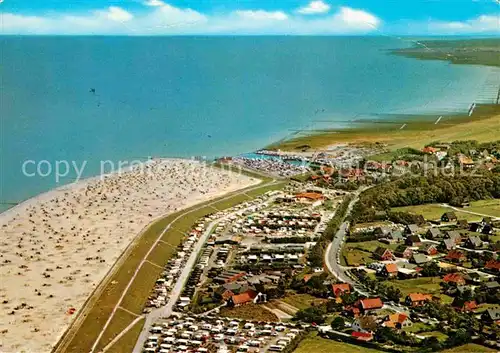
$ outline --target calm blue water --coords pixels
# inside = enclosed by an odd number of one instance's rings
[[[467,66],[452,66],[446,63],[414,60],[386,54],[386,49],[409,46],[408,42],[388,38],[282,37],[159,37],[155,38],[97,37],[0,37],[1,44],[1,201],[18,201],[57,186],[54,177],[26,177],[20,172],[24,160],[49,160],[88,161],[84,176],[99,174],[99,160],[127,160],[149,156],[204,156],[233,155],[254,150],[290,134],[291,130],[309,126],[320,128],[339,125],[344,123],[311,123],[315,120],[340,121],[354,116],[378,113],[434,111],[464,109],[475,99],[489,72],[486,68]],[[74,173],[62,181],[72,181]]]

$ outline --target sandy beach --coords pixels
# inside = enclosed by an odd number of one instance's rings
[[[259,180],[242,175],[206,166],[199,162],[183,160],[163,160],[150,162],[143,168],[91,179],[59,188],[29,200],[1,214],[0,223],[2,234],[0,249],[0,352],[49,352],[70,324],[91,292],[104,277],[116,260],[138,233],[156,218],[238,189],[257,184]]]

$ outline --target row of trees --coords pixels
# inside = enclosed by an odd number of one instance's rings
[[[310,251],[308,259],[313,267],[322,267],[323,265],[324,254],[329,243],[332,241],[344,220],[349,204],[352,198],[349,196],[344,199],[344,200],[338,207],[333,218],[329,222],[325,230],[321,236],[317,241],[315,245]]]
[[[493,173],[486,173],[483,175],[464,175],[446,176],[442,175],[412,176],[403,177],[397,180],[381,184],[367,190],[361,194],[360,200],[354,207],[353,212],[355,220],[361,222],[373,221],[378,218],[381,210],[389,211],[393,207],[416,205],[431,203],[456,203],[460,200],[477,200],[495,198],[500,198],[500,175]],[[394,217],[409,217],[406,215],[394,215]]]

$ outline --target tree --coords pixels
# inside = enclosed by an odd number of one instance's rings
[[[402,293],[399,289],[392,286],[388,286],[386,290],[386,295],[388,299],[397,303],[399,303]]]
[[[423,277],[434,277],[439,275],[440,271],[440,269],[437,263],[435,262],[430,262],[430,263],[423,265],[421,273]]]
[[[303,321],[309,323],[315,323],[320,324],[324,323],[325,320],[323,315],[325,314],[324,310],[323,308],[318,306],[319,307],[311,307],[304,309],[300,310],[295,314],[295,318],[300,321]]]
[[[432,352],[436,352],[442,349],[442,346],[438,339],[434,336],[429,336],[431,337],[426,337],[422,342],[422,346],[427,348]]]
[[[341,329],[345,327],[345,322],[343,318],[338,316],[332,321],[331,326],[333,330],[336,330]]]

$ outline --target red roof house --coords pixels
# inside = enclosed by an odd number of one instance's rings
[[[341,296],[341,295],[350,293],[351,289],[350,285],[347,283],[340,283],[338,284],[333,284],[332,287],[333,294],[337,297]]]
[[[359,300],[359,305],[360,309],[365,310],[363,311],[374,310],[379,309],[383,307],[383,303],[381,299],[379,298],[369,298],[367,299],[363,299]]]
[[[443,281],[447,283],[453,283],[457,285],[464,285],[466,282],[462,275],[458,273],[449,273],[443,277]]]
[[[406,297],[405,302],[408,306],[413,306],[413,307],[422,305],[426,302],[432,300],[432,295],[428,294],[416,293],[411,293]]]
[[[368,332],[361,332],[353,331],[351,334],[354,339],[361,341],[369,341],[373,340],[373,334]]]
[[[445,258],[445,259],[454,262],[461,262],[465,260],[466,258],[465,254],[462,252],[458,250],[450,250]]]
[[[229,300],[229,304],[235,306],[237,306],[247,304],[253,302],[254,300],[258,295],[258,293],[252,290],[236,295],[233,295]]]
[[[500,272],[500,261],[495,260],[491,260],[487,262],[485,266],[485,269],[492,270],[498,272]]]

